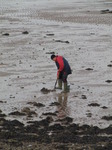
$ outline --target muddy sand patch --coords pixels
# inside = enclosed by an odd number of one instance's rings
[[[49,89],[43,87],[41,90],[42,93],[44,94],[48,94],[48,93],[56,91],[55,89],[51,89],[53,90]]]
[[[1,125],[0,132],[0,142],[2,146],[5,150],[8,146],[12,148],[16,147],[17,150],[22,149],[26,150],[25,149],[26,143],[31,143],[31,150],[35,144],[35,148],[39,149],[38,146],[39,145],[41,146],[40,149],[41,150],[44,145],[48,146],[48,150],[51,146],[53,150],[55,150],[58,146],[59,150],[61,148],[67,149],[74,148],[81,148],[81,149],[85,148],[85,144],[87,149],[97,149],[101,148],[110,150],[111,148],[112,150],[112,135],[111,137],[112,131],[112,126],[107,127],[109,128],[101,129],[96,126],[90,126],[85,124],[85,125],[80,126],[77,124],[72,123],[72,118],[68,117],[62,120],[57,120],[61,122],[60,123],[59,123],[52,125],[54,121],[52,117],[45,117],[47,118],[40,121],[28,121],[29,125],[25,126],[20,122],[16,120],[10,121],[3,119],[5,118],[0,118],[0,127]],[[61,121],[66,123],[62,125]],[[3,142],[5,143],[3,147]]]

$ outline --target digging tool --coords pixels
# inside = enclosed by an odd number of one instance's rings
[[[54,86],[54,91],[56,88],[57,82],[57,78]]]

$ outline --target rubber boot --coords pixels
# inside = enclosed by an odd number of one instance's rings
[[[62,87],[62,80],[60,79],[58,79],[58,87],[56,87],[56,89],[60,89],[61,91]]]
[[[64,81],[64,89],[63,93],[65,93],[69,92],[69,88],[66,81],[65,83]]]

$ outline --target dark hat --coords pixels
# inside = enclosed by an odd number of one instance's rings
[[[51,55],[51,59],[53,60],[53,58],[57,57],[55,55]]]

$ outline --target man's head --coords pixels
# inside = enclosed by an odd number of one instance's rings
[[[51,55],[51,59],[54,61],[56,61],[56,56],[55,55]]]

